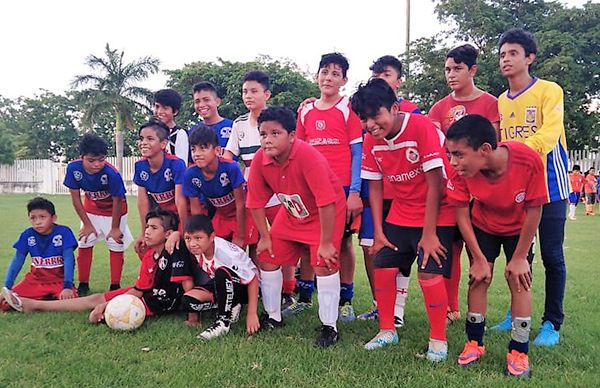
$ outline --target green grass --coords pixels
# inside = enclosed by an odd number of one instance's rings
[[[418,285],[414,277],[410,285],[405,327],[400,330],[400,345],[368,353],[361,346],[377,332],[376,322],[358,322],[339,324],[341,342],[331,349],[319,350],[312,347],[318,325],[317,310],[287,320],[288,325],[280,331],[247,337],[240,322],[228,336],[204,343],[195,338],[197,331],[183,326],[183,315],[176,315],[149,320],[138,330],[129,334],[111,331],[105,325],[93,326],[87,323],[87,313],[38,313],[32,314],[0,313],[0,386],[221,386],[225,387],[306,386],[342,387],[359,386],[381,387],[400,386],[515,386],[522,383],[503,376],[508,333],[487,333],[486,339],[487,354],[480,365],[465,369],[455,365],[454,360],[465,340],[463,323],[452,325],[448,331],[451,360],[435,365],[415,356],[427,345],[427,321]],[[597,258],[600,247],[598,236],[600,217],[586,217],[580,214],[578,221],[568,221],[565,249],[568,263],[568,279],[565,303],[566,322],[561,332],[561,344],[553,349],[531,348],[530,358],[534,371],[530,386],[596,386],[599,366],[600,309],[596,299],[600,267]],[[1,195],[0,213],[3,224],[0,240],[0,274],[3,278],[13,253],[12,245],[22,230],[28,226],[25,205],[30,195]],[[509,302],[508,292],[502,276],[502,265],[497,265],[495,282],[490,289],[488,323],[502,319]],[[105,245],[99,245],[95,251],[91,283],[92,291],[103,292],[109,283],[107,252]],[[368,286],[362,265],[362,255],[357,251],[356,295],[354,304],[358,313],[366,310],[371,302]],[[543,267],[538,257],[534,265],[534,328],[532,338],[536,335],[543,305]],[[79,222],[67,196],[54,196],[60,223],[68,225],[76,232]],[[126,254],[123,285],[134,283],[139,262],[130,247]],[[135,236],[140,231],[134,199],[129,198],[130,226]],[[465,312],[466,288],[463,280],[461,291],[461,311]],[[468,273],[463,256],[463,274]]]

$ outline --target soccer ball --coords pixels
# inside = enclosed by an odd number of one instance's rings
[[[108,302],[104,314],[105,322],[111,329],[127,331],[136,329],[141,326],[145,319],[145,307],[142,301],[136,296],[129,294],[123,294],[117,296]]]

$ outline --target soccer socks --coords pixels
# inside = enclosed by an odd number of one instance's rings
[[[263,306],[269,317],[279,322],[282,322],[281,311],[281,296],[283,277],[281,269],[280,268],[274,271],[267,271],[261,270],[261,283],[260,285],[262,294]]]
[[[338,307],[340,296],[340,276],[338,271],[334,274],[326,276],[317,276],[318,285],[319,285],[317,296],[319,305],[319,317],[323,325],[332,326],[337,332]]]
[[[484,346],[483,338],[485,330],[485,318],[481,313],[476,313],[468,312],[466,322],[465,330],[469,341],[476,341],[479,346]]]
[[[93,251],[93,247],[89,247],[87,248],[79,248],[77,256],[77,263],[78,279],[80,283],[89,283],[90,274],[92,261]]]
[[[569,204],[569,217],[571,218],[575,218],[576,214],[576,205],[574,204]]]
[[[298,280],[297,284],[299,291],[299,297],[298,301],[307,303],[312,301],[312,295],[314,291],[315,287],[315,283],[314,280],[305,280],[299,279],[301,280]]]
[[[297,279],[294,278],[290,279],[284,279],[283,282],[282,292],[286,295],[293,295],[296,285],[296,280]]]
[[[342,306],[347,303],[351,303],[354,295],[354,287],[353,283],[341,283],[340,286],[340,300],[339,305]]]
[[[394,309],[394,317],[404,318],[404,309],[406,302],[408,291],[410,277],[403,276],[399,271],[396,277],[396,299]]]
[[[110,272],[111,284],[120,284],[121,278],[124,262],[124,252],[117,252],[109,250]],[[88,272],[88,279],[89,277],[89,270]]]
[[[394,308],[396,296],[396,276],[398,272],[398,268],[374,268],[374,291],[377,302],[377,305],[379,313],[379,324],[380,330],[395,330],[394,319]]]
[[[531,328],[531,317],[515,317],[512,324],[511,339],[508,347],[509,353],[513,350],[517,350],[518,352],[527,354],[529,347],[529,336]]]
[[[461,270],[461,266],[460,257],[462,250],[463,245],[463,241],[454,241],[452,245],[452,258],[451,273],[450,278],[446,278],[444,279],[446,287],[448,299],[448,306],[450,311],[459,311],[459,289]]]
[[[430,324],[430,339],[445,341],[447,340],[446,333],[447,295],[444,280],[442,275],[438,275],[431,279],[418,279],[422,290],[426,309]]]

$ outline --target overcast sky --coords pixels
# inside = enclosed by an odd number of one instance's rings
[[[149,54],[161,60],[161,69],[176,69],[195,61],[214,61],[217,57],[233,61],[251,61],[259,54],[267,54],[274,58],[290,58],[303,69],[315,74],[321,54],[333,51],[343,52],[350,59],[349,88],[369,76],[368,66],[379,56],[388,54],[397,55],[405,50],[405,19],[406,0],[348,1],[306,0],[302,1],[270,0],[233,1],[229,0],[119,0],[85,1],[53,0],[47,1],[15,0],[3,2],[0,29],[2,59],[0,63],[0,95],[10,98],[35,95],[41,88],[59,93],[69,88],[69,84],[75,75],[90,73],[84,62],[89,54],[102,55],[107,41],[113,48],[124,50],[126,62]],[[433,12],[431,0],[412,0],[411,5],[411,39],[432,35],[442,30]],[[155,90],[165,86],[166,76],[157,75],[143,85]],[[564,1],[570,5],[582,5],[585,0]]]

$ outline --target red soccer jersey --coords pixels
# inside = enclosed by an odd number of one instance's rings
[[[398,134],[392,139],[375,140],[369,133],[365,136],[362,165],[361,178],[371,180],[387,180],[389,190],[393,195],[392,206],[386,221],[395,225],[413,227],[423,227],[424,223],[426,195],[428,190],[424,173],[442,167],[445,178],[447,168],[447,158],[443,146],[445,139],[443,135],[427,117],[416,114],[405,114],[405,118]],[[440,206],[437,226],[455,226],[455,219],[453,210],[444,198]]]
[[[139,290],[148,290],[153,288],[154,284],[154,280],[157,270],[158,262],[154,259],[155,251],[152,249],[148,249],[143,255],[141,260],[141,264],[138,277],[135,283],[135,288]]]
[[[343,186],[349,186],[351,182],[351,158],[350,145],[362,142],[362,126],[359,118],[351,109],[348,97],[342,97],[338,103],[329,109],[323,110],[318,109],[314,103],[307,104],[299,114],[296,129],[296,137],[307,142],[321,152],[326,158],[329,165],[340,181]]]
[[[271,235],[284,240],[291,240],[310,245],[319,244],[320,240],[320,220],[317,208],[336,203],[336,227],[343,228],[345,220],[345,195],[339,180],[327,163],[323,155],[303,141],[297,139],[293,144],[288,160],[281,165],[264,153],[262,149],[257,152],[253,160],[248,181],[248,192],[246,206],[251,209],[264,207],[273,194],[277,195],[285,211],[279,211],[270,230]],[[327,220],[324,222],[332,222],[335,220]]]
[[[582,191],[584,183],[585,183],[585,179],[584,175],[579,172],[571,172],[569,175],[572,191],[573,192],[577,193]]]
[[[591,173],[586,176],[585,177],[584,187],[584,191],[587,195],[588,194],[596,193],[597,189],[597,182],[596,177],[592,174]]]
[[[472,114],[477,114],[486,118],[492,123],[497,123],[500,121],[497,98],[485,91],[481,96],[469,101],[458,101],[453,98],[451,94],[448,95],[434,104],[430,110],[428,115],[432,121],[440,123],[440,129],[445,133],[454,122],[467,115]]]
[[[492,235],[508,236],[519,235],[526,215],[525,210],[529,207],[540,206],[548,202],[547,197],[543,162],[539,155],[523,143],[511,141],[499,144],[509,150],[508,168],[502,176],[491,180],[479,172],[472,178],[463,178],[453,173],[448,183],[448,194],[449,200],[454,206],[467,207],[472,197],[474,202],[471,212],[472,225]]]

